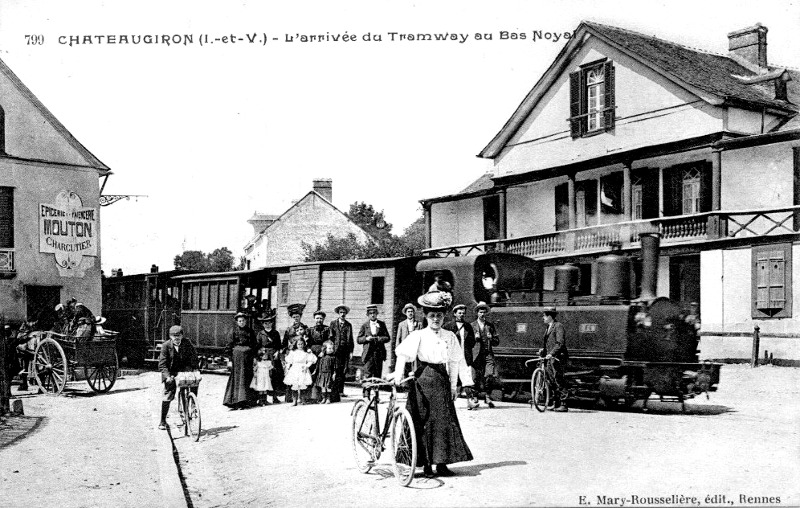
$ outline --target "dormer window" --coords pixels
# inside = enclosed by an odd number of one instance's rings
[[[606,131],[614,127],[614,70],[613,63],[609,61],[599,61],[582,66],[580,70],[570,74],[570,98],[571,104],[569,121],[571,136],[575,138]]]

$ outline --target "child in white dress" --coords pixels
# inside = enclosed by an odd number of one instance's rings
[[[286,357],[287,372],[284,381],[287,386],[291,386],[296,393],[296,397],[294,401],[293,405],[304,404],[304,398],[301,398],[301,392],[312,384],[312,379],[309,371],[309,367],[314,364],[317,360],[315,355],[305,350],[305,344],[304,333],[301,333],[302,328],[299,328],[294,350],[291,351]]]
[[[268,393],[272,392],[273,388],[270,377],[273,366],[271,359],[265,353],[264,348],[260,348],[254,362],[254,374],[250,387],[258,393],[258,405],[268,405],[269,403],[267,399]]]

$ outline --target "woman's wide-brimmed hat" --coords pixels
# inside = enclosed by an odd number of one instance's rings
[[[452,294],[445,291],[430,291],[418,298],[418,304],[426,309],[445,310],[452,304]]]
[[[242,312],[237,312],[234,317],[234,319],[237,319],[241,317],[246,318],[248,317],[247,314],[246,314]]]
[[[339,310],[343,310],[347,313],[351,312],[350,311],[350,308],[347,306],[343,304],[342,304],[335,307],[334,312],[338,314],[341,311]]]
[[[487,311],[487,313],[490,309],[489,305],[485,302],[478,302],[475,307],[475,308],[476,313],[477,311],[482,309]]]
[[[262,322],[275,321],[277,313],[275,309],[267,309],[262,312],[262,313],[257,319]]]
[[[411,303],[406,303],[402,309],[402,313],[405,314],[406,311],[410,309],[416,311],[416,306],[415,306]]]
[[[295,314],[302,314],[305,307],[305,305],[297,303],[288,306],[287,309],[288,314],[291,316]]]
[[[101,316],[97,316],[94,321],[96,325],[103,325],[107,320],[105,317]]]

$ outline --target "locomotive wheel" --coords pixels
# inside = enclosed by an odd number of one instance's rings
[[[53,339],[48,337],[40,340],[36,348],[34,355],[34,359],[32,363],[34,372],[33,373],[41,393],[56,395],[61,393],[66,383],[68,372],[68,365],[66,356],[61,346]]]
[[[85,376],[88,383],[94,392],[99,393],[107,393],[113,386],[117,376],[118,364],[118,360],[115,355],[115,363],[111,365],[85,366],[84,369]]]
[[[532,397],[531,404],[537,411],[541,412],[545,411],[550,401],[550,387],[546,380],[546,378],[544,370],[537,368],[534,372],[531,379],[531,395]]]

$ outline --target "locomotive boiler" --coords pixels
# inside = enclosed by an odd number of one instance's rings
[[[474,256],[425,259],[416,264],[425,284],[436,279],[451,283],[455,303],[465,303],[472,314],[477,301],[485,301],[493,308],[489,319],[495,323],[501,342],[494,350],[504,388],[509,391],[530,382],[533,367],[526,365],[526,361],[538,356],[546,329],[541,317],[544,308],[557,307],[559,320],[565,328],[569,360],[565,370],[569,384],[570,397],[605,401],[606,405],[631,404],[637,400],[647,400],[652,394],[680,402],[699,393],[714,391],[719,380],[721,364],[698,361],[698,336],[693,315],[668,298],[656,296],[659,249],[658,233],[641,234],[641,255],[636,258],[612,252],[596,260],[597,285],[594,294],[584,295],[578,293],[579,268],[571,264],[554,267],[554,289],[544,290],[543,265],[535,260],[514,254],[495,252]],[[466,319],[475,320],[471,313]]]

